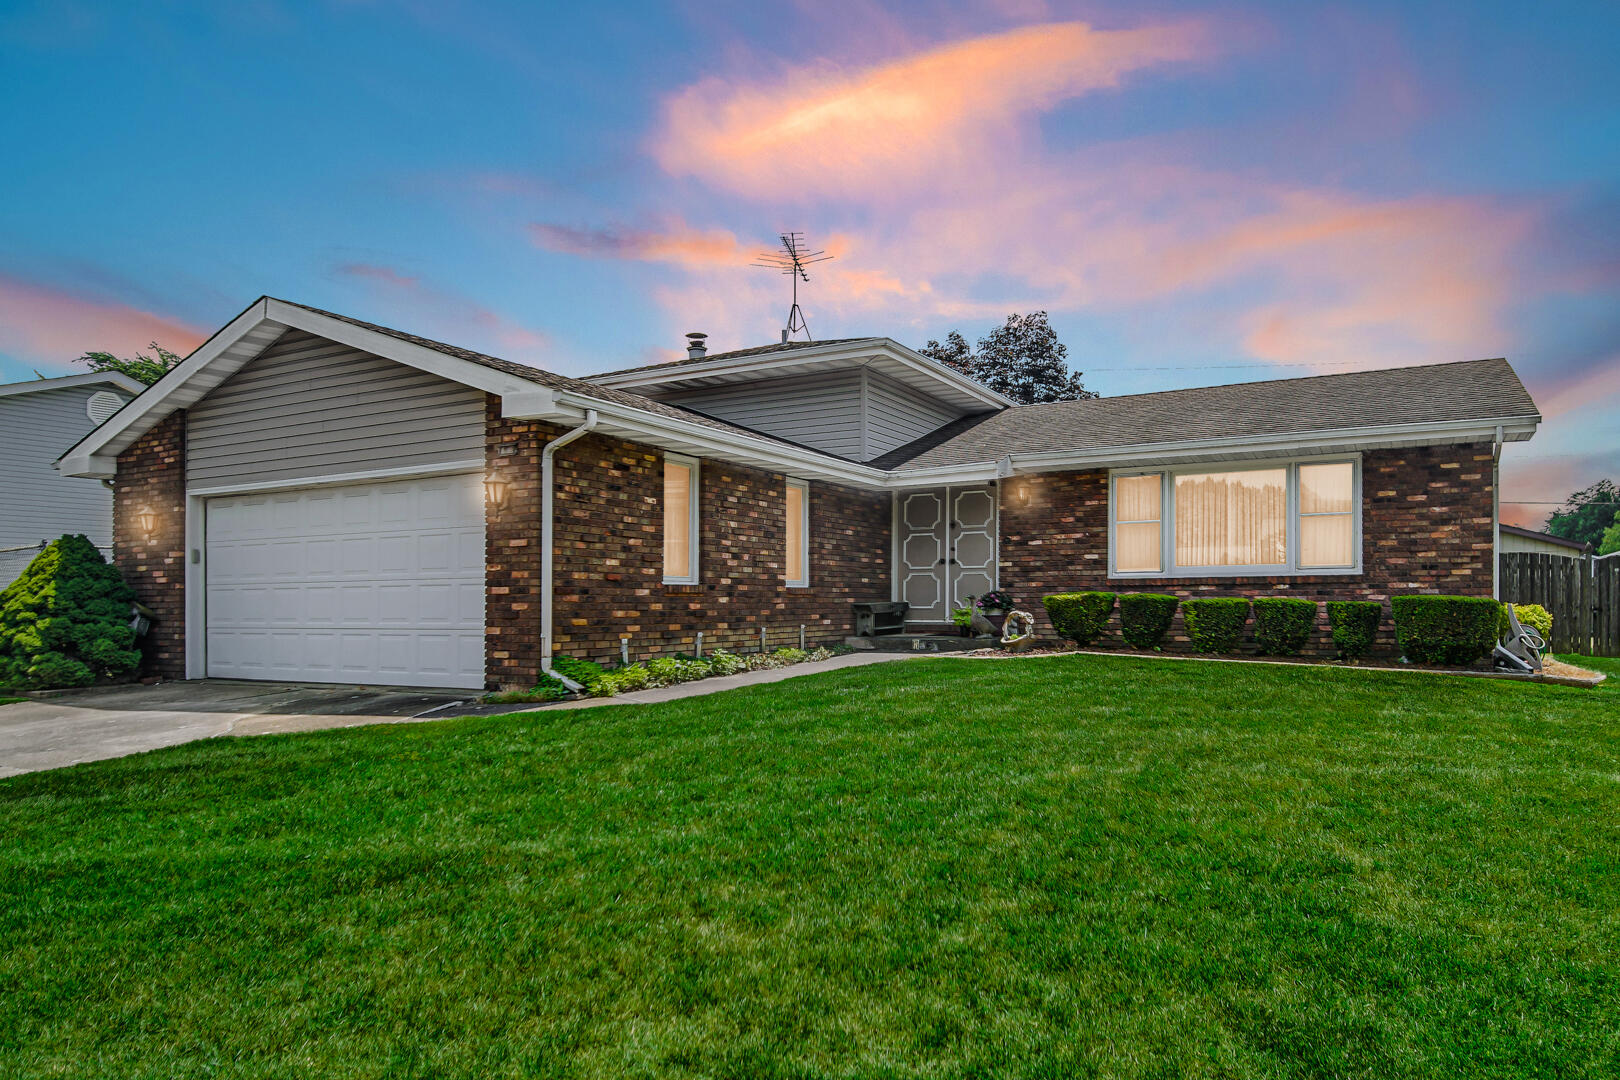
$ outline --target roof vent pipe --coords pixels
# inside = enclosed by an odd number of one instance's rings
[[[706,340],[707,334],[702,332],[689,332],[684,335],[687,339],[687,355],[689,359],[700,359],[706,355]]]

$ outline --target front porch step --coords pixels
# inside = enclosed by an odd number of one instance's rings
[[[906,633],[863,637],[850,636],[845,638],[845,644],[855,649],[888,652],[966,652],[995,646],[995,639],[989,636],[977,637],[964,637],[954,634]]]

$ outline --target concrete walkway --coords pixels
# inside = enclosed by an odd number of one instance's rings
[[[700,696],[736,688],[774,683],[797,677],[828,671],[920,657],[939,658],[937,653],[904,653],[857,652],[842,655],[820,662],[799,664],[781,668],[757,670],[728,676],[706,678],[672,686],[624,693],[610,698],[591,698],[544,705],[543,709],[576,709],[619,704],[647,704]],[[503,711],[537,711],[530,709],[512,709]]]

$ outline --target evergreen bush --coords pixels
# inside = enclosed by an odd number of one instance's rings
[[[98,680],[130,677],[138,671],[141,659],[132,624],[131,606],[136,594],[84,535],[68,535],[48,544],[29,564],[20,577],[0,592],[0,686],[35,689],[91,685]]]
[[[1317,617],[1317,607],[1315,601],[1291,597],[1262,597],[1254,600],[1253,605],[1256,641],[1260,652],[1267,655],[1286,656],[1298,655],[1308,642]]]
[[[1497,629],[1502,608],[1498,601],[1488,597],[1429,595],[1394,596],[1391,601],[1397,638],[1405,658],[1417,663],[1463,665],[1490,655],[1498,638]]]
[[[1123,640],[1137,649],[1157,649],[1167,632],[1180,601],[1176,596],[1147,593],[1122,594],[1118,599]]]
[[[1200,598],[1186,601],[1183,605],[1183,613],[1190,640],[1199,651],[1222,654],[1233,651],[1241,638],[1244,626],[1248,619],[1250,603],[1246,598]]]
[[[1101,637],[1116,601],[1116,593],[1093,591],[1050,595],[1043,598],[1043,602],[1054,629],[1059,636],[1080,645],[1091,644]]]
[[[1328,601],[1326,607],[1333,641],[1341,658],[1355,659],[1364,655],[1371,649],[1382,615],[1382,604],[1376,601]]]

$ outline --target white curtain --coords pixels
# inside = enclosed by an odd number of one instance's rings
[[[666,460],[664,466],[664,576],[673,580],[692,577],[692,546],[691,537],[692,485],[693,471],[689,466]]]
[[[1199,474],[1181,474],[1174,478],[1176,564],[1180,567],[1246,566],[1283,566],[1287,559],[1287,472],[1286,468]]]
[[[791,484],[786,487],[786,544],[785,577],[788,582],[802,582],[806,580],[805,556],[805,538],[806,530],[804,489],[797,485]]]
[[[1118,477],[1115,481],[1115,565],[1118,572],[1158,572],[1162,570],[1161,522],[1162,518],[1162,474]]]
[[[1355,564],[1353,516],[1354,481],[1352,463],[1343,462],[1299,466],[1300,542],[1299,565],[1304,568],[1351,567]]]

